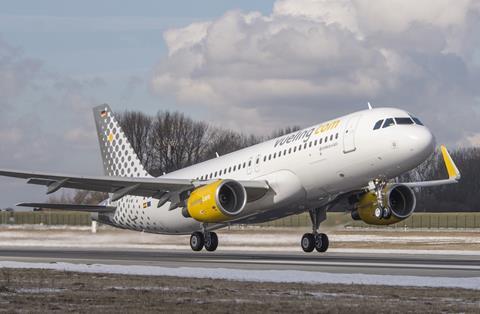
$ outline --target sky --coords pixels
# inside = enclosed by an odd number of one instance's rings
[[[391,106],[403,108],[417,115],[432,129],[438,141],[453,147],[480,145],[480,35],[480,0],[474,0],[275,0],[131,1],[51,1],[0,1],[0,168],[96,175],[102,173],[91,108],[97,104],[109,103],[115,111],[139,110],[149,114],[162,110],[178,110],[194,118],[248,133],[264,134],[288,125],[306,126],[357,110],[365,109],[368,101],[374,106]],[[0,208],[22,201],[45,201],[44,188],[27,186],[22,180],[0,179]]]

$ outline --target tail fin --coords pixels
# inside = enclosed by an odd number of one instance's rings
[[[151,177],[144,168],[137,155],[133,149],[128,139],[122,130],[118,122],[115,118],[112,111],[107,104],[93,108],[94,116],[100,147],[100,151],[102,156],[105,175],[110,176],[135,177]]]

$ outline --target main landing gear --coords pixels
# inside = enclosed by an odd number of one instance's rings
[[[329,239],[327,235],[323,233],[318,233],[320,223],[326,219],[326,209],[325,208],[321,209],[315,209],[309,211],[311,222],[312,220],[312,226],[313,232],[304,234],[301,241],[301,246],[304,252],[311,253],[314,249],[322,253],[327,251],[329,246]]]
[[[200,251],[204,248],[208,251],[212,252],[216,250],[218,246],[218,237],[216,233],[214,232],[207,232],[209,231],[201,232],[197,232],[199,231],[192,233],[190,240],[190,245],[193,251]]]

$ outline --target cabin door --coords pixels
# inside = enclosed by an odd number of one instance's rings
[[[347,124],[345,130],[344,128],[343,147],[343,151],[344,153],[348,153],[352,152],[356,150],[355,140],[355,136],[357,127],[360,117],[361,116],[355,116],[351,117]]]

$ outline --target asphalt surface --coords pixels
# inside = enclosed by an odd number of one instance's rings
[[[54,248],[0,247],[0,261],[39,262],[48,263],[61,262],[89,264],[141,265],[171,267],[192,267],[215,268],[295,270],[313,271],[335,273],[353,273],[395,275],[432,276],[445,277],[480,277],[480,256],[454,255],[418,255],[348,253],[290,253],[231,251],[203,252],[196,252],[180,250],[165,251],[121,249],[84,249]]]

